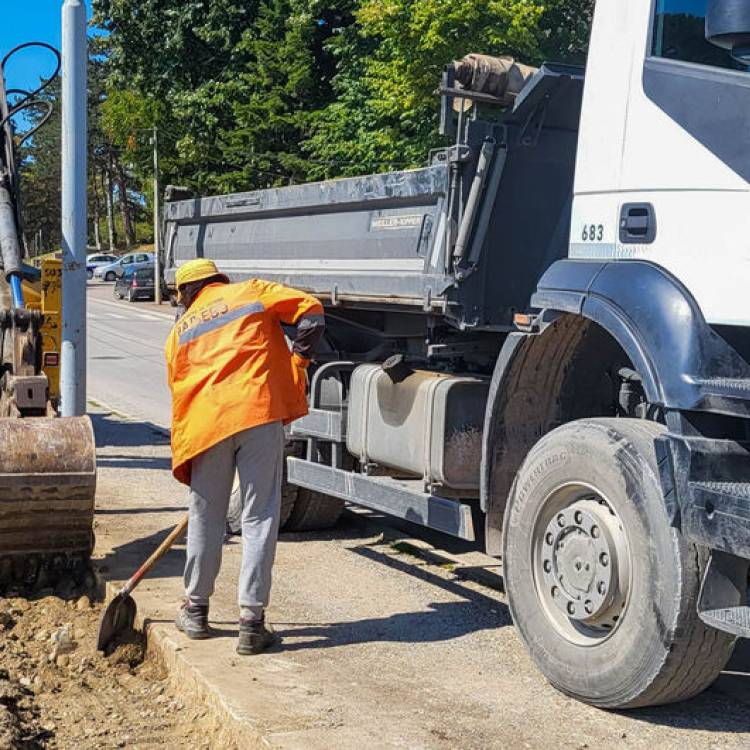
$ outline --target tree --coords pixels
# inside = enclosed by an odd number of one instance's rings
[[[441,144],[437,135],[438,111],[435,90],[445,64],[470,52],[513,56],[532,65],[547,59],[576,63],[583,61],[593,5],[590,0],[551,0],[545,3],[528,0],[361,0],[354,24],[333,43],[339,62],[334,84],[336,100],[316,115],[313,133],[303,146],[316,159],[340,164],[339,173],[354,173],[371,170],[383,162],[413,166],[425,161],[429,149]]]
[[[46,252],[59,249],[61,242],[61,207],[60,198],[61,176],[61,128],[60,95],[61,82],[59,78],[51,83],[47,90],[36,97],[52,107],[52,113],[48,121],[43,123],[48,111],[46,107],[35,107],[25,112],[29,129],[39,128],[23,145],[20,150],[21,185],[24,231],[30,251]]]

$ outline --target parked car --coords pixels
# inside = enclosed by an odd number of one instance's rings
[[[94,273],[97,268],[101,266],[110,265],[118,261],[118,256],[107,254],[92,254],[87,256],[87,278],[91,281],[94,277]]]
[[[120,299],[126,298],[129,302],[134,302],[139,299],[153,300],[155,297],[154,270],[152,266],[151,268],[133,268],[126,270],[124,274],[115,280],[114,293],[115,298]],[[167,294],[165,285],[162,279],[162,290],[164,297]]]
[[[130,253],[110,264],[97,267],[94,272],[94,278],[98,280],[113,281],[124,274],[126,270],[144,268],[151,266],[154,262],[154,255],[151,253]]]

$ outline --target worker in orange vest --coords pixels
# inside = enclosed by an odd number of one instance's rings
[[[242,521],[243,555],[239,586],[240,625],[237,652],[244,655],[259,653],[274,641],[273,631],[265,623],[280,518],[284,425],[307,414],[306,369],[325,326],[321,302],[302,292],[278,284],[255,280],[231,284],[210,259],[196,259],[183,264],[176,272],[177,295],[187,311],[178,319],[166,343],[168,379],[173,398],[172,439],[174,477],[191,487],[184,602],[177,616],[176,627],[194,640],[211,636],[208,624],[209,602],[220,567],[226,517],[235,471],[239,474],[243,502]],[[296,335],[290,352],[281,324],[296,326]]]

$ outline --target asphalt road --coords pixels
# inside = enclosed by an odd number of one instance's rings
[[[113,299],[113,284],[90,282],[88,288],[88,391],[91,398],[127,415],[167,428],[171,421],[170,395],[166,379],[166,371],[163,348],[175,318],[174,310],[166,304],[158,312],[153,304],[139,302],[130,303]]]

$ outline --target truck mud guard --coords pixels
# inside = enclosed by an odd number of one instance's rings
[[[750,417],[750,365],[707,324],[696,302],[688,290],[668,272],[651,263],[639,261],[600,262],[561,260],[552,265],[541,279],[530,304],[536,309],[576,314],[595,322],[608,332],[621,346],[642,378],[644,390],[649,401],[671,410],[704,411],[739,417]]]

